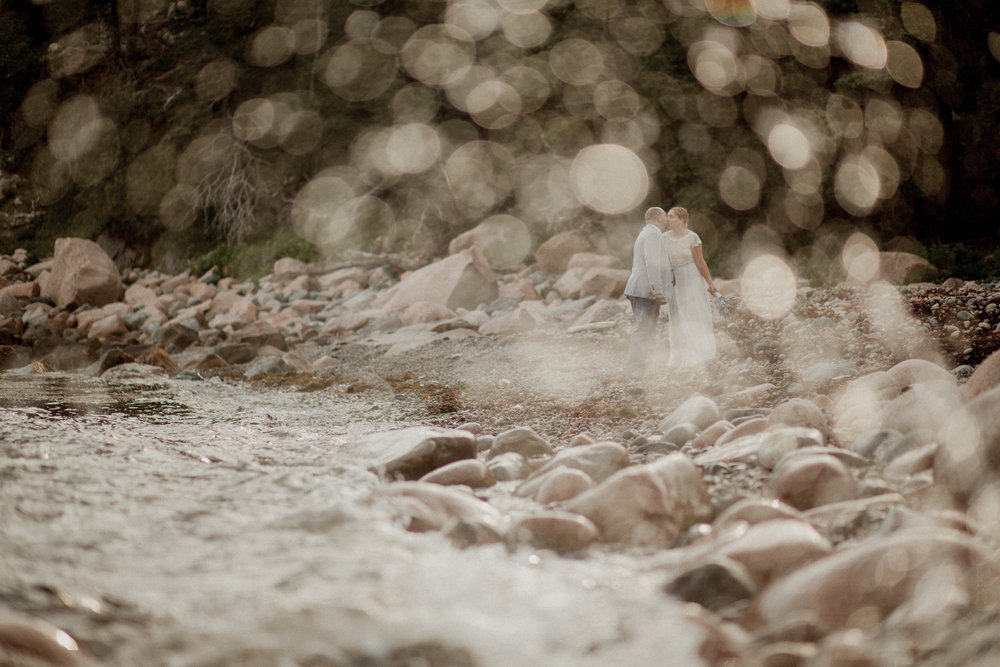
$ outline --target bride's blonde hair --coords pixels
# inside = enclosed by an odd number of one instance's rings
[[[675,206],[670,209],[670,212],[675,212],[682,221],[686,227],[688,226],[689,214],[687,210],[683,207]]]

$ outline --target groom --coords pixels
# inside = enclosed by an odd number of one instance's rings
[[[631,304],[635,325],[630,340],[626,369],[628,373],[637,374],[645,370],[656,338],[656,327],[661,306],[669,301],[673,292],[673,282],[671,266],[663,234],[667,227],[667,214],[661,207],[650,207],[645,214],[646,224],[637,236],[634,246],[632,271],[624,292]]]

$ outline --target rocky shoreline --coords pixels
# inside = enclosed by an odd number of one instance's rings
[[[63,239],[50,260],[27,266],[23,252],[0,257],[0,366],[7,373],[75,372],[115,380],[215,377],[267,388],[371,395],[373,402],[403,406],[398,429],[375,434],[360,444],[381,483],[377,496],[410,531],[444,533],[459,549],[502,542],[512,549],[545,549],[576,559],[596,551],[645,554],[662,566],[664,594],[689,602],[688,619],[706,632],[701,654],[708,664],[796,665],[987,664],[1000,655],[989,641],[1000,605],[1000,532],[994,524],[1000,498],[1000,292],[994,287],[953,280],[945,284],[800,286],[788,315],[768,321],[737,305],[717,319],[720,356],[708,369],[670,373],[658,358],[645,378],[626,377],[618,370],[631,324],[626,304],[618,297],[627,272],[564,236],[537,251],[536,264],[496,272],[475,246],[420,268],[392,258],[367,258],[352,265],[319,268],[285,258],[261,281],[116,269],[95,243]],[[0,626],[0,646],[14,655],[28,625],[22,618]],[[719,282],[735,295],[736,282]]]

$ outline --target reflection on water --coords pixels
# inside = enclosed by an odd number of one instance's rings
[[[162,421],[190,414],[191,410],[188,406],[176,400],[165,383],[109,383],[100,379],[62,373],[24,374],[2,373],[0,377],[0,408],[39,408],[53,417],[73,417],[88,414],[118,414],[154,421]]]

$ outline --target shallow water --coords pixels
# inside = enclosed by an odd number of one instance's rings
[[[0,383],[0,605],[38,615],[67,630],[85,649],[108,665],[325,665],[382,664],[408,647],[424,660],[392,664],[561,665],[695,665],[700,632],[682,616],[682,607],[659,591],[666,575],[655,555],[595,550],[585,558],[563,558],[549,552],[490,545],[459,550],[438,534],[410,534],[392,520],[379,492],[383,485],[369,471],[363,435],[416,423],[391,403],[329,389],[319,392],[259,391],[238,383],[170,380],[114,383],[62,373],[23,375],[4,373]]]

